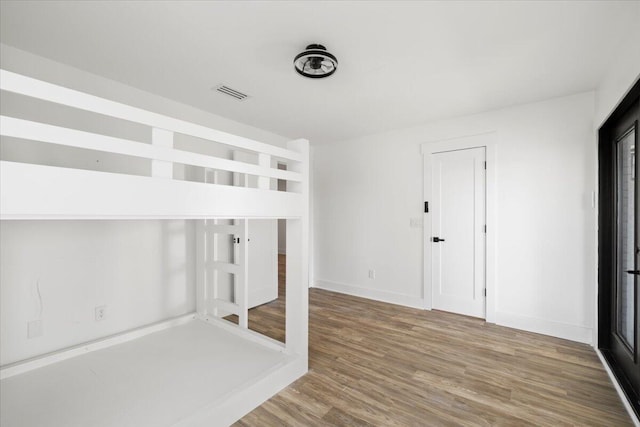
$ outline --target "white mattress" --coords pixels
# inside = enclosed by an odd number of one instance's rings
[[[286,362],[286,356],[278,351],[244,339],[220,328],[195,319],[187,324],[151,334],[135,340],[66,360],[5,379],[0,382],[0,423],[3,427],[36,426],[83,426],[167,426],[186,419],[199,409],[216,402]]]

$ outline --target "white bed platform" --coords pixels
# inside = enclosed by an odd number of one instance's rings
[[[0,116],[0,133],[7,137],[132,156],[151,160],[151,176],[138,176],[4,161],[0,161],[0,220],[196,219],[198,223],[196,274],[196,312],[20,362],[0,367],[0,425],[5,426],[225,426],[234,422],[307,372],[308,354],[308,141],[291,141],[286,149],[247,139],[2,70],[0,76],[1,90],[148,126],[152,136],[150,144],[33,122],[22,118]],[[286,345],[248,330],[246,221],[253,218],[287,218]],[[258,188],[245,188],[172,179],[173,162],[209,169],[258,176]],[[253,164],[173,149],[174,132],[224,144],[231,149],[257,153],[258,163]],[[206,232],[238,236],[240,257],[232,263],[217,262],[207,244]],[[215,279],[209,272],[215,269],[235,275],[235,301],[219,301]],[[272,191],[270,179],[287,179],[287,192]],[[238,326],[217,317],[220,311],[238,314]],[[287,163],[287,171],[273,167],[272,159]],[[217,224],[222,217],[235,219],[234,224]]]
[[[99,426],[226,425],[236,420],[223,414],[253,409],[243,404],[265,393],[273,394],[288,384],[283,368],[293,361],[284,352],[250,341],[220,327],[198,320],[192,320],[188,323],[130,341],[62,361],[2,380],[2,410],[0,426]]]

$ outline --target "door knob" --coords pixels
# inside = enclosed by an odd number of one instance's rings
[[[627,270],[626,273],[636,275],[640,275],[640,270]]]
[[[437,237],[433,237],[433,242],[443,242],[446,240],[438,237]]]

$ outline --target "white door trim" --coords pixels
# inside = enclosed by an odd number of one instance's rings
[[[436,153],[480,147],[485,147],[487,167],[486,174],[486,222],[487,226],[486,245],[486,257],[485,280],[487,292],[486,301],[486,321],[490,323],[496,323],[497,282],[496,277],[496,245],[498,232],[497,213],[497,189],[496,174],[497,158],[496,154],[497,148],[496,140],[498,135],[494,132],[424,143],[420,145],[424,160],[423,177],[423,183],[424,201],[432,201],[432,186],[431,169],[432,155]],[[430,238],[432,233],[430,213],[424,213],[423,224],[423,264],[424,268],[423,287],[424,309],[432,310],[432,259]]]

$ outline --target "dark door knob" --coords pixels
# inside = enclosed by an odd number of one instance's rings
[[[640,275],[640,270],[630,270],[626,271],[626,273],[636,275]]]
[[[433,237],[433,242],[443,242],[446,240],[438,237],[437,237]]]

